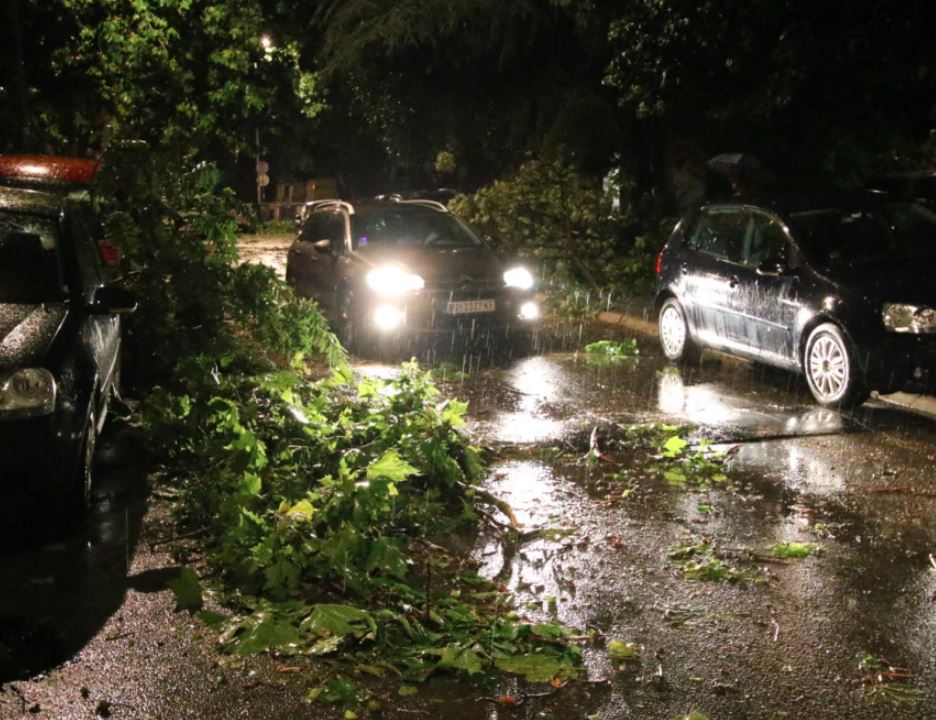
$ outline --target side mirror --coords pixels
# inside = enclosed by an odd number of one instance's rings
[[[333,254],[335,249],[332,239],[327,238],[314,241],[313,246],[317,251],[326,254]]]
[[[758,265],[755,271],[758,276],[775,277],[781,276],[787,273],[788,267],[785,261],[775,258],[769,258]]]
[[[93,314],[127,314],[135,311],[138,303],[136,297],[131,293],[123,288],[114,286],[102,286],[95,290],[91,301],[87,307],[88,311]]]

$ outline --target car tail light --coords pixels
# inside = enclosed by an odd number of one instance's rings
[[[660,250],[660,251],[657,257],[655,269],[656,274],[660,275],[662,268],[662,264],[665,248]]]
[[[110,265],[116,264],[119,260],[119,253],[116,247],[106,240],[101,239],[97,241],[98,248],[101,258],[105,264]]]

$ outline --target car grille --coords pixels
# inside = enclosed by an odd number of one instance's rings
[[[469,279],[462,279],[453,281],[429,282],[425,284],[424,292],[440,298],[459,299],[476,299],[491,297],[504,289],[503,282],[497,279],[483,279],[479,280]]]

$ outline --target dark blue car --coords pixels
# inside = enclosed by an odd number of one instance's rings
[[[936,214],[920,205],[865,193],[828,200],[757,202],[740,199],[702,204],[681,220],[657,260],[658,286],[656,298],[661,344],[666,357],[674,361],[693,360],[705,346],[804,374],[814,398],[823,405],[846,407],[862,403],[873,389],[886,393],[914,385],[931,385],[936,349],[936,287],[931,276],[936,258]]]
[[[88,161],[73,161],[57,158],[0,156],[0,491],[8,508],[12,497],[21,495],[40,502],[42,508],[65,519],[79,516],[89,497],[95,442],[106,418],[109,400],[117,388],[120,364],[120,314],[134,310],[135,302],[126,291],[106,285],[101,252],[93,237],[94,219],[85,189],[97,165]]]

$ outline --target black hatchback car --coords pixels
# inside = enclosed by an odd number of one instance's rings
[[[847,407],[862,403],[873,389],[888,393],[914,383],[932,383],[930,373],[936,354],[936,290],[930,269],[936,259],[936,214],[917,204],[894,201],[870,193],[824,201],[754,203],[741,200],[701,205],[681,220],[657,259],[658,287],[656,301],[662,350],[671,361],[693,360],[705,346],[804,374],[814,398],[823,405]]]
[[[8,508],[14,495],[40,501],[45,509],[66,520],[80,515],[89,494],[95,442],[105,420],[109,400],[117,385],[120,351],[120,314],[134,310],[135,302],[128,292],[107,285],[100,251],[93,237],[93,217],[85,188],[91,180],[97,165],[90,161],[42,157],[0,156],[0,491]]]
[[[481,335],[521,333],[530,330],[540,313],[533,296],[534,279],[528,269],[516,263],[503,264],[492,249],[440,203],[429,200],[386,199],[355,203],[334,200],[311,203],[304,209],[298,234],[288,253],[286,279],[300,295],[316,299],[346,345],[357,350],[368,347],[371,340],[430,333],[450,333],[463,338]]]

